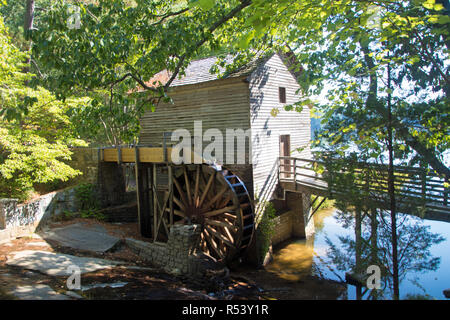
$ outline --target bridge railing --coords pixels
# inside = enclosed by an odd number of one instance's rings
[[[279,157],[279,180],[282,181],[294,182],[309,188],[314,189],[327,190],[335,195],[345,196],[354,191],[355,187],[360,190],[367,193],[373,198],[386,198],[388,193],[388,169],[387,165],[371,163],[362,163],[348,171],[345,169],[338,172],[334,172],[332,177],[326,169],[326,163],[322,161],[292,157]],[[440,208],[449,206],[449,189],[443,178],[434,173],[422,168],[402,166],[395,166],[394,169],[395,182],[394,180],[395,191],[399,201],[407,203],[412,201],[416,203],[420,202],[424,203],[428,206]],[[345,175],[353,175],[352,179],[353,183],[352,188],[347,190],[345,185],[339,183]],[[328,185],[330,181],[336,181],[330,186]]]

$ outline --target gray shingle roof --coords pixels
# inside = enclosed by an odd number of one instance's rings
[[[218,75],[210,73],[211,67],[218,61],[217,57],[210,57],[206,58],[192,61],[185,70],[185,75],[179,76],[172,82],[171,86],[179,86],[209,81],[218,79]],[[218,67],[220,71],[223,72],[223,68]]]
[[[219,78],[222,73],[223,75],[222,78],[232,78],[250,75],[261,63],[267,59],[267,57],[263,58],[259,58],[255,59],[242,67],[232,72],[223,74],[224,71],[224,68],[219,66],[220,74],[212,73],[210,71],[213,65],[215,65],[218,61],[218,57],[210,57],[206,58],[192,61],[185,70],[185,75],[178,77],[172,82],[171,87],[184,85],[193,84],[215,80],[219,79]],[[230,55],[225,58],[227,64],[231,64],[233,61],[233,57]]]

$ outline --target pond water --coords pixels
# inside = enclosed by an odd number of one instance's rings
[[[273,261],[265,268],[269,271],[275,273],[280,277],[287,280],[297,281],[305,276],[313,275],[328,279],[345,282],[345,273],[351,270],[355,264],[355,233],[354,224],[346,224],[340,212],[334,208],[319,211],[314,215],[315,235],[311,239],[290,241],[275,249]],[[444,299],[443,290],[450,288],[450,223],[422,219],[405,215],[399,215],[400,226],[399,231],[400,281],[399,290],[401,299],[415,298],[422,299]],[[351,284],[347,286],[347,299],[360,299],[392,299],[391,282],[392,277],[386,276],[382,281],[382,288],[370,296],[370,289],[365,292],[366,288],[359,289]],[[390,246],[390,237],[380,228],[377,237],[380,256],[386,255],[382,249]],[[367,222],[362,228],[362,235],[368,239],[368,231]],[[370,257],[371,249],[366,251],[364,258]],[[388,256],[386,264],[390,261]]]

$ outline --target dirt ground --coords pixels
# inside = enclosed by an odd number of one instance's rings
[[[126,267],[121,266],[89,273],[82,275],[81,282],[82,290],[72,290],[84,299],[132,300],[139,299],[163,300],[204,299],[210,300],[219,299],[231,300],[302,299],[340,299],[344,289],[341,284],[336,283],[311,277],[294,282],[281,279],[274,274],[263,269],[257,270],[251,267],[241,266],[236,270],[232,270],[228,278],[213,278],[191,279],[185,277],[170,275],[159,269],[153,267],[141,259],[124,245],[113,252],[102,254],[62,247],[51,241],[34,236],[16,239],[6,243],[0,244],[0,299],[15,299],[8,292],[13,288],[24,285],[41,284],[49,285],[54,291],[64,294],[67,290],[65,277],[57,277],[6,265],[7,258],[11,252],[26,250],[37,250],[64,253],[78,256],[93,257],[126,262]],[[60,227],[77,222],[94,223],[100,224],[106,228],[110,234],[122,238],[131,237],[143,240],[138,234],[136,224],[113,224],[94,221],[86,219],[76,219],[71,221],[55,223],[50,227]],[[103,283],[103,287],[94,287]],[[115,284],[120,287],[110,287]]]

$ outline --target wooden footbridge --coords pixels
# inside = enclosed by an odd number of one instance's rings
[[[315,160],[289,157],[280,157],[278,174],[280,186],[287,191],[301,192],[305,190],[316,196],[312,203],[314,205],[319,196],[337,199],[342,198],[359,197],[377,208],[389,209],[388,186],[388,170],[387,165],[362,163],[357,164],[350,168],[337,172],[332,176],[325,170],[326,166],[325,162]],[[441,177],[427,170],[417,167],[395,166],[394,170],[395,183],[395,193],[398,212],[411,213],[415,214],[418,208],[425,218],[450,222],[449,187]],[[351,182],[350,184],[343,182]]]

